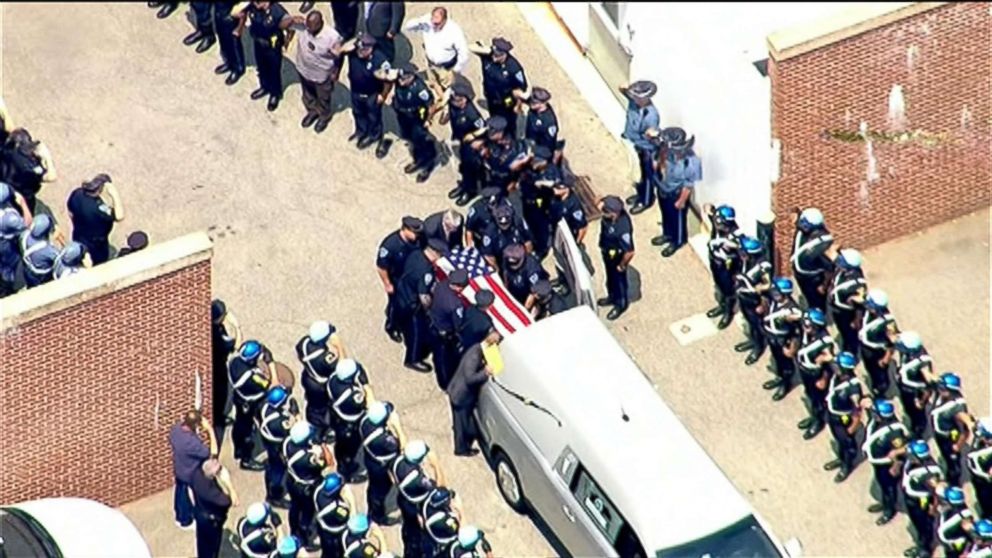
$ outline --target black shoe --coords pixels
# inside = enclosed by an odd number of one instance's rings
[[[206,37],[200,30],[195,30],[195,31],[186,36],[183,40],[183,44],[187,46],[191,46],[195,43]]]
[[[231,72],[225,80],[225,84],[229,86],[233,85],[239,81],[244,74],[243,72]]]
[[[610,311],[607,315],[607,319],[611,321],[618,319],[623,313],[625,313],[628,308],[627,306],[617,306],[610,310]]]
[[[210,49],[216,42],[216,36],[210,35],[203,38],[198,45],[195,50],[198,53],[203,53]]]
[[[741,353],[746,352],[754,348],[754,344],[750,341],[747,341],[736,344],[734,347],[734,351]]]
[[[331,121],[331,117],[326,119],[318,119],[314,127],[314,131],[319,134],[325,131]]]
[[[387,332],[391,340],[395,342],[400,343],[403,341],[403,336],[401,332],[399,331],[390,331],[392,332]]]
[[[473,448],[465,452],[455,452],[455,455],[461,457],[473,457],[479,454],[480,453],[478,449]]]
[[[308,114],[301,120],[301,127],[307,128],[314,124],[318,120],[318,116],[315,114]]]
[[[842,467],[843,464],[839,459],[835,459],[831,461],[824,464],[822,468],[826,471],[829,471],[837,469]]]
[[[454,199],[462,197],[466,193],[462,189],[460,185],[452,189],[447,194],[449,199]]]
[[[361,139],[361,135],[358,131],[354,131],[347,139],[347,141],[351,141],[360,140]]]
[[[907,558],[913,558],[917,557],[920,549],[914,546],[907,549],[903,552],[903,556]]]
[[[626,203],[628,206],[632,206],[636,205],[639,199],[639,195],[635,194],[626,198]]]
[[[240,460],[239,466],[242,470],[253,471],[263,471],[265,468],[264,464],[254,460]]]
[[[280,98],[276,96],[270,96],[267,105],[267,110],[271,112],[275,111],[278,107],[280,102]]]
[[[348,476],[348,484],[360,484],[368,480],[368,475],[366,471],[362,470],[363,471],[358,471]]]
[[[291,505],[290,499],[284,496],[284,497],[276,499],[270,498],[267,499],[268,503],[274,508],[289,509]]]
[[[668,258],[675,254],[679,249],[681,247],[676,247],[670,244],[664,248],[661,252],[662,257]]]
[[[178,2],[174,3],[164,3],[159,10],[155,16],[160,19],[164,19],[170,16],[174,12],[178,9]]]
[[[706,316],[709,318],[715,318],[720,315],[724,314],[724,309],[723,305],[719,305],[711,309],[706,312]]]
[[[404,366],[409,369],[414,370],[418,372],[425,373],[430,372],[434,369],[428,364],[423,362],[416,362],[414,363],[405,363]]]
[[[221,75],[222,75],[231,71],[231,70],[226,63],[223,63],[217,66],[216,66],[214,70],[216,74]]]
[[[783,381],[779,378],[775,378],[767,381],[762,384],[763,389],[768,390],[775,389],[783,385]]]
[[[386,157],[392,144],[392,140],[384,139],[380,139],[378,145],[376,149],[375,154],[378,159],[382,159]]]
[[[264,88],[260,87],[250,93],[250,98],[253,100],[259,100],[269,94]]]
[[[797,428],[803,430],[810,428],[814,423],[815,418],[811,417],[807,417],[797,422]]]
[[[724,314],[720,321],[718,322],[717,327],[718,330],[722,330],[727,328],[733,321],[733,313],[727,312],[729,313]]]
[[[372,138],[368,137],[362,137],[357,143],[357,147],[362,150],[366,149],[376,142],[376,140]]]
[[[150,1],[145,4],[150,8],[157,8],[162,5],[162,2],[156,2]]]
[[[431,175],[433,170],[433,165],[431,165],[425,168],[424,168],[417,174],[416,179],[416,183],[422,183],[427,181]]]
[[[773,395],[772,400],[777,402],[785,398],[790,390],[784,384],[779,387]]]
[[[875,521],[876,525],[881,526],[886,524],[890,522],[895,516],[895,512],[889,512],[884,513]]]
[[[315,2],[309,1],[306,1],[302,2],[299,11],[302,13],[306,13],[313,9]]]
[[[407,174],[411,174],[417,171],[421,167],[418,163],[414,161],[404,166],[403,172]]]
[[[868,506],[867,511],[873,513],[878,513],[883,511],[884,510],[884,506],[880,503],[875,503]]]
[[[763,353],[759,352],[751,352],[745,360],[745,364],[748,366],[755,364],[761,357]]]
[[[849,476],[851,471],[846,467],[841,467],[840,471],[835,475],[834,479],[833,479],[835,483],[840,483],[845,481]]]
[[[597,300],[597,305],[600,306],[611,306],[614,304],[612,300],[608,297],[604,297],[606,298],[601,298]]]
[[[651,238],[651,246],[663,246],[671,242],[671,238],[664,235],[659,235]]]
[[[817,436],[824,428],[824,424],[818,421],[805,431],[802,436],[804,440],[809,440]]]
[[[650,206],[639,204],[637,204],[628,211],[632,215],[636,215],[641,213],[650,208]]]
[[[464,193],[454,202],[459,206],[464,206],[470,203],[474,196],[468,193]]]

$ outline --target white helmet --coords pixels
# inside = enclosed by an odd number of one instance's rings
[[[325,321],[314,321],[309,328],[309,337],[310,341],[316,344],[322,343],[328,339],[332,332],[332,328],[329,322]]]
[[[293,443],[302,444],[309,440],[313,433],[313,429],[309,422],[304,420],[294,424],[290,431],[290,438]]]

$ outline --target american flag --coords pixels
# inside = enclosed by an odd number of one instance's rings
[[[461,293],[462,298],[472,305],[475,300],[475,293],[481,289],[491,290],[494,295],[494,302],[487,311],[498,331],[505,337],[532,324],[533,320],[527,310],[509,294],[499,277],[474,247],[454,248],[448,256],[438,259],[436,263],[438,280],[444,280],[454,269],[465,269],[469,276],[469,284]]]

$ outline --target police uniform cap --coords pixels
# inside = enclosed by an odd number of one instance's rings
[[[481,533],[477,527],[471,525],[467,525],[459,528],[458,538],[458,542],[461,547],[467,549],[471,549],[477,544],[481,537]]]
[[[463,287],[467,286],[469,279],[468,272],[463,269],[456,269],[450,274],[449,279],[449,283],[454,286]]]
[[[142,250],[148,246],[149,240],[147,233],[140,231],[134,231],[128,235],[126,241],[127,247],[134,251]]]
[[[313,431],[313,429],[309,422],[305,420],[295,423],[290,430],[290,438],[293,443],[301,444],[307,441],[310,437]]]
[[[853,370],[857,363],[857,359],[851,352],[845,351],[839,354],[837,358],[837,362],[840,367],[845,370]]]
[[[878,414],[880,416],[885,418],[894,416],[895,408],[891,401],[882,399],[875,402],[875,410]]]
[[[657,91],[657,86],[654,82],[646,80],[639,80],[629,85],[625,91],[627,96],[636,99],[645,99],[653,97]]]
[[[955,486],[952,486],[945,489],[944,496],[947,501],[952,504],[963,504],[965,501],[965,497],[964,493],[960,488]]]
[[[367,48],[375,46],[377,41],[373,36],[367,33],[363,33],[360,37],[357,44],[361,47],[365,47]]]
[[[239,354],[242,359],[251,362],[258,358],[261,352],[261,347],[260,343],[254,340],[249,340],[243,343],[239,351]]]
[[[335,332],[335,328],[329,322],[320,320],[312,323],[309,329],[308,334],[309,339],[312,343],[319,344],[325,341]]]
[[[922,345],[921,339],[918,333],[914,331],[906,331],[899,334],[896,341],[896,348],[901,352],[914,352],[920,349]]]
[[[448,251],[448,246],[443,240],[436,238],[432,238],[428,240],[428,247],[432,250],[436,252],[441,255],[446,255]]]
[[[358,372],[359,364],[353,359],[349,358],[345,358],[340,360],[335,369],[335,377],[342,381],[349,381]]]
[[[480,306],[485,307],[492,305],[495,299],[495,295],[492,291],[485,289],[476,292],[475,297],[475,302],[476,306]]]
[[[513,44],[505,38],[501,37],[497,37],[492,39],[492,48],[494,52],[509,53],[513,48]]]
[[[506,262],[512,265],[522,262],[526,254],[524,246],[518,243],[514,243],[507,246],[503,251],[503,257]]]
[[[397,73],[398,77],[402,78],[416,75],[419,70],[413,63],[406,62],[408,63],[401,64],[397,69]]]
[[[257,502],[250,505],[247,510],[246,518],[249,523],[255,525],[262,523],[267,517],[269,513],[269,509],[266,503],[261,502]]]
[[[284,536],[280,538],[277,547],[277,551],[280,556],[284,556],[295,557],[299,550],[299,542],[295,536],[290,535],[288,536]]]
[[[689,138],[684,129],[677,127],[670,127],[662,130],[660,136],[668,148],[674,151],[681,151],[692,147],[694,143],[694,136]]]
[[[83,182],[80,187],[86,192],[91,193],[98,192],[103,186],[105,182],[97,179],[92,180]]]
[[[533,155],[536,160],[542,160],[547,161],[551,159],[553,155],[551,149],[546,146],[542,145],[538,145],[533,148]]]
[[[419,463],[424,459],[427,454],[429,449],[426,443],[421,440],[413,440],[408,443],[404,449],[404,458],[408,461],[414,463]]]
[[[402,218],[401,223],[402,227],[410,230],[414,232],[419,234],[423,229],[423,221],[419,218],[412,216],[406,216]]]
[[[622,212],[624,208],[624,202],[620,198],[616,196],[611,195],[607,196],[603,199],[603,207],[604,211],[611,213],[616,213],[618,214]]]
[[[52,226],[52,219],[46,214],[42,214],[34,217],[30,231],[31,236],[35,238],[42,238],[47,236],[51,232]]]
[[[325,493],[333,494],[340,491],[344,483],[343,477],[338,472],[331,472],[324,477],[322,484],[322,488]]]
[[[534,87],[531,93],[530,100],[540,102],[546,102],[550,101],[551,97],[550,93],[547,89],[540,87]]]
[[[490,117],[486,123],[487,132],[486,130],[487,137],[492,138],[498,133],[502,133],[506,130],[508,123],[505,117],[499,115],[495,115]]]
[[[0,220],[0,232],[7,234],[13,234],[22,232],[25,228],[25,224],[20,215],[13,211],[7,211],[2,213],[3,217]]]
[[[289,395],[286,389],[280,385],[271,387],[266,395],[266,399],[269,404],[275,406],[280,406],[288,399]]]
[[[531,289],[532,293],[540,299],[544,299],[552,295],[552,288],[550,283],[548,280],[542,279],[533,285]]]
[[[226,305],[222,300],[218,299],[214,299],[211,303],[211,314],[212,320],[216,322],[225,316],[227,312]]]
[[[491,205],[497,202],[502,196],[502,190],[497,187],[485,187],[480,191],[480,195],[485,201]]]
[[[452,84],[450,88],[453,95],[466,98],[471,99],[473,94],[471,86],[466,83],[461,82],[457,82]]]
[[[373,426],[380,426],[385,423],[390,412],[390,404],[380,401],[376,401],[369,406],[366,415]]]
[[[914,440],[909,446],[909,451],[916,457],[922,459],[928,457],[930,454],[930,450],[928,445],[926,441],[922,440]]]

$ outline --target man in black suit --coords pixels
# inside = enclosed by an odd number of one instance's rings
[[[390,62],[394,62],[395,50],[394,40],[396,35],[400,33],[405,14],[405,2],[366,2],[364,5],[363,17],[365,25],[365,31],[376,39],[376,49],[383,53]]]
[[[436,238],[441,240],[448,245],[449,250],[463,247],[464,227],[464,218],[460,213],[454,210],[449,209],[432,214],[424,220],[424,237],[425,241],[431,238]]]
[[[479,451],[472,447],[478,437],[478,432],[473,414],[482,385],[496,372],[486,361],[484,354],[484,347],[498,344],[501,335],[493,328],[483,341],[468,348],[463,355],[456,371],[446,389],[450,401],[453,423],[455,456],[473,456]]]
[[[346,41],[356,36],[360,8],[361,2],[357,1],[330,1],[335,28],[342,37],[342,41]]]

